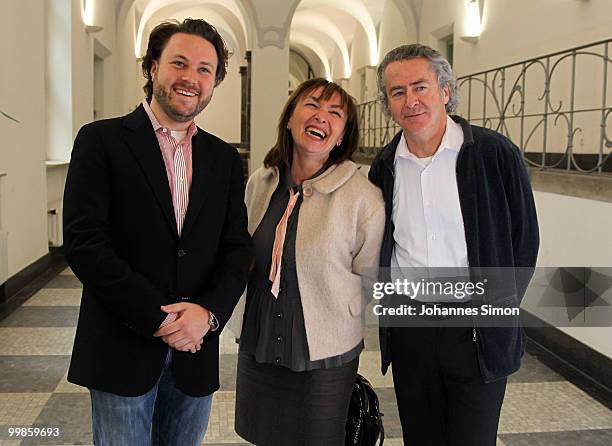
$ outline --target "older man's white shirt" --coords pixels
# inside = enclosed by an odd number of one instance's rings
[[[391,280],[406,278],[398,268],[468,267],[467,249],[462,215],[460,207],[456,177],[456,165],[458,154],[464,139],[461,126],[448,117],[446,129],[440,145],[433,156],[426,158],[419,158],[410,152],[403,134],[397,148],[394,161],[395,170],[392,217],[394,225],[394,239],[395,243],[391,259]],[[417,297],[418,300],[430,300],[424,297]]]

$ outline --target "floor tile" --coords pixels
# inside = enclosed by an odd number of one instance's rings
[[[58,275],[45,284],[44,288],[82,288],[81,282],[73,275]]]
[[[4,428],[8,426],[29,426],[34,422],[50,397],[52,393],[0,393],[0,427]]]
[[[565,382],[522,383],[508,384],[500,422],[499,433],[508,433],[543,432],[554,431],[594,429],[603,429],[612,428],[612,413],[604,406],[590,398],[587,394],[573,385]]]
[[[242,442],[244,443],[233,443],[235,442],[229,443],[214,443],[204,442],[200,444],[206,446],[239,446],[248,445],[252,443]],[[1,443],[0,446],[2,446]]]
[[[50,397],[33,424],[35,426],[58,427],[60,431],[60,438],[55,438],[47,437],[46,439],[40,438],[30,441],[23,441],[22,445],[41,444],[59,444],[63,443],[82,444],[91,444],[92,440],[91,419],[91,405],[89,395],[77,394],[73,394],[55,393]]]
[[[220,391],[235,391],[236,385],[236,375],[237,359],[237,355],[233,354],[232,355],[224,354],[220,356]]]
[[[571,431],[536,433],[512,434],[507,434],[501,436],[506,446],[574,446],[578,445],[599,446],[608,446],[612,445],[612,429],[605,429],[603,430],[593,430]]]
[[[238,345],[236,342],[236,338],[233,333],[224,330],[220,336],[219,342],[219,346],[220,354],[238,354]]]
[[[73,341],[76,328],[18,328],[0,328],[0,355],[71,355]]]
[[[385,431],[385,435],[384,444],[386,446],[404,446],[403,439],[401,438],[387,438],[386,433]]]
[[[509,377],[509,382],[512,383],[547,382],[564,381],[563,377],[545,365],[532,355],[526,353],[522,359],[522,365],[519,371]]]
[[[43,288],[37,292],[23,304],[24,307],[31,306],[79,306],[81,301],[82,289],[58,288]]]
[[[364,335],[365,351],[375,351],[380,352],[379,343],[379,334],[378,326],[366,326],[364,329]]]
[[[91,444],[90,398],[87,389],[67,382],[66,376],[72,345],[82,290],[80,284],[70,269],[66,268],[42,289],[32,288],[25,304],[0,323],[0,429],[16,425],[61,426],[63,437],[59,439],[31,439],[22,444]],[[510,378],[505,403],[503,407],[497,446],[550,445],[612,445],[612,412],[545,365],[537,350],[532,349],[524,356],[522,369]],[[224,446],[249,444],[234,433],[234,416],[236,367],[238,347],[234,340],[238,335],[240,315],[236,312],[226,330],[220,336],[220,368],[221,390],[215,394],[208,432],[203,444]],[[378,396],[386,432],[385,446],[402,446],[401,427],[394,391],[391,370],[383,377],[380,371],[380,354],[378,350],[378,327],[373,317],[364,329],[365,349],[361,356],[359,372],[371,382]],[[19,443],[4,438],[0,432],[0,446]]]
[[[57,386],[54,390],[54,393],[84,393],[89,394],[88,388],[74,384],[67,381],[67,371],[60,380]]]
[[[75,327],[78,321],[79,307],[71,306],[54,306],[50,307],[34,306],[22,307],[15,311],[9,316],[0,322],[0,327]]]
[[[392,373],[390,368],[385,376],[382,375],[380,368],[380,353],[377,351],[363,351],[360,356],[359,373],[369,381],[373,387],[381,388],[384,387],[393,387]]]
[[[235,392],[227,392],[219,391],[214,394],[212,408],[208,429],[203,444],[216,443],[244,443],[244,440],[236,434],[234,430],[235,412]]]
[[[0,356],[0,393],[53,392],[64,375],[67,369],[70,360],[69,356]]]
[[[379,399],[379,403],[380,411],[384,414],[383,419],[383,424],[385,431],[385,444],[387,444],[387,438],[401,438],[402,436],[401,424],[395,396],[394,389],[390,388],[375,388],[375,390]]]

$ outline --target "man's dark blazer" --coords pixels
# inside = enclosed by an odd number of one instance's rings
[[[142,395],[152,388],[160,376],[168,350],[167,344],[152,335],[166,317],[159,306],[182,301],[194,302],[213,312],[220,322],[220,330],[206,334],[201,350],[196,353],[173,351],[173,372],[179,389],[190,396],[205,396],[218,389],[219,333],[229,318],[245,286],[252,254],[244,198],[243,166],[237,151],[223,141],[199,128],[192,140],[193,175],[188,207],[181,236],[178,236],[170,188],[160,148],[150,120],[142,105],[126,116],[87,124],[79,131],[74,144],[64,195],[64,249],[69,265],[83,284],[83,294],[68,380],[76,384],[124,396]]]

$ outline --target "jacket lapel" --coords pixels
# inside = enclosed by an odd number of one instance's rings
[[[171,192],[169,187],[167,175],[165,166],[158,141],[146,113],[141,105],[133,112],[125,117],[124,125],[128,130],[124,136],[128,146],[132,152],[143,172],[155,196],[174,235],[178,237],[178,233],[173,208]]]
[[[214,143],[203,130],[198,128],[198,132],[194,136],[192,140],[192,182],[189,197],[189,201],[181,236],[186,236],[192,228],[204,203],[215,186],[215,178],[214,171],[216,159],[215,150],[210,146]]]

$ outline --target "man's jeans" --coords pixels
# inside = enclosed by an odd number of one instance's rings
[[[90,389],[92,403],[93,437],[94,444],[98,446],[193,446],[200,445],[206,432],[211,408],[212,394],[204,397],[190,397],[181,392],[176,386],[171,371],[171,357],[170,350],[161,377],[153,388],[145,394],[137,397],[126,397]]]

